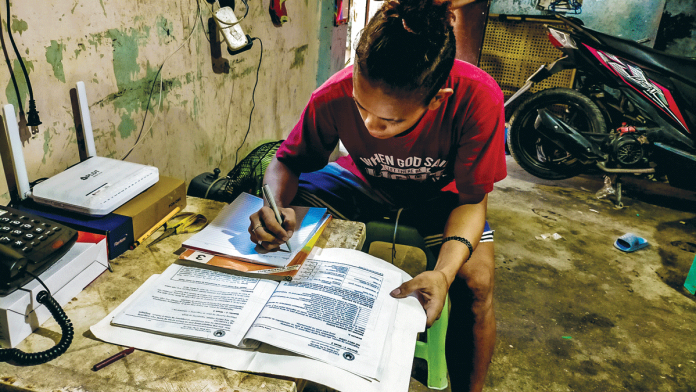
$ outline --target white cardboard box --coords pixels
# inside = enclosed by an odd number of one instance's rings
[[[97,243],[76,242],[68,252],[58,261],[39,276],[49,289],[55,300],[62,306],[67,303],[107,269],[108,263],[106,240],[105,238]],[[0,347],[15,347],[43,323],[52,317],[48,309],[36,301],[36,295],[45,288],[37,281],[33,280],[23,287],[4,297],[0,297]]]

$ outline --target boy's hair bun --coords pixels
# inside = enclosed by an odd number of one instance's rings
[[[418,35],[422,34],[443,33],[443,25],[450,25],[452,18],[452,14],[449,8],[451,3],[450,1],[425,0],[386,0],[384,6],[384,16],[389,19],[394,18],[401,19],[407,31]]]
[[[449,0],[385,0],[385,2],[370,20],[368,24],[361,34],[356,50],[356,58],[354,72],[375,82],[388,91],[411,97],[427,104],[444,84],[448,77],[454,62],[456,47]]]

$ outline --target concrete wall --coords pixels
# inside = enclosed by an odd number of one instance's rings
[[[161,174],[189,180],[199,174],[219,166],[224,174],[233,167],[237,148],[241,159],[261,142],[286,138],[317,83],[317,66],[320,53],[319,28],[322,15],[321,0],[308,0],[286,3],[290,21],[279,28],[272,24],[268,11],[268,2],[249,1],[251,10],[242,25],[246,33],[263,41],[263,54],[250,133],[246,136],[260,52],[258,40],[248,52],[230,56],[223,43],[221,59],[213,59],[207,35],[211,6],[203,0],[143,0],[111,0],[89,1],[46,0],[39,2],[13,2],[9,24],[29,75],[42,124],[37,135],[30,136],[28,130],[23,130],[24,152],[30,181],[53,175],[80,161],[69,93],[77,81],[85,81],[98,155],[121,159],[136,142],[142,128],[142,140],[126,160],[156,166]],[[2,27],[25,111],[28,107],[28,88],[6,33],[7,15],[2,6]],[[5,89],[0,101],[17,106],[18,101],[7,67],[0,67],[0,81]],[[156,74],[163,63],[161,107],[159,103],[160,81],[155,82],[152,99],[148,99]],[[0,202],[10,200],[4,177],[0,182]]]
[[[658,32],[655,48],[675,55],[691,57],[696,57],[696,3],[692,0],[666,0],[665,8],[662,17]]]
[[[347,59],[350,64],[354,63],[355,51],[355,47],[357,44],[361,33],[371,18],[383,4],[383,1],[379,0],[352,0],[351,4],[349,36],[348,48],[349,54]]]
[[[566,15],[577,17],[583,21],[587,27],[603,33],[641,42],[648,46],[653,46],[666,0],[627,0],[617,1],[595,0],[583,0],[582,5],[582,12],[577,15]],[[491,0],[490,14],[527,15],[537,15],[548,14],[549,12],[535,9],[538,0]]]
[[[321,13],[318,34],[318,38],[320,42],[316,83],[318,87],[332,75],[346,66],[346,62],[347,40],[349,27],[347,23],[335,27],[334,17],[335,8],[335,0],[324,0],[321,4]]]

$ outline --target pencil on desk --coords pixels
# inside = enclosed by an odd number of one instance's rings
[[[135,248],[144,242],[150,236],[161,227],[170,219],[177,213],[181,210],[181,207],[177,207],[168,214],[161,220],[151,228],[139,238],[134,243],[130,248],[131,250]]]
[[[134,351],[134,347],[130,347],[94,365],[92,368],[93,371],[97,371],[123,358]]]

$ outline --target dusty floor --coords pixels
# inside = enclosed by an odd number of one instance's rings
[[[645,181],[625,181],[624,209],[615,209],[611,200],[595,198],[594,192],[602,187],[601,176],[581,177],[555,183],[537,180],[521,170],[512,159],[508,158],[509,177],[498,185],[491,196],[489,219],[496,227],[496,299],[498,336],[495,356],[486,382],[488,391],[695,391],[696,384],[696,299],[682,287],[696,250],[696,195]],[[627,232],[638,234],[649,241],[652,246],[633,253],[624,253],[612,247],[615,239]],[[559,233],[564,239],[536,240],[535,235]]]
[[[696,391],[696,298],[682,287],[696,250],[696,194],[677,190],[655,183],[627,178],[624,183],[623,209],[616,209],[610,199],[596,199],[595,192],[602,187],[602,176],[583,176],[556,182],[539,180],[522,171],[512,158],[508,157],[508,177],[499,183],[490,197],[488,218],[495,231],[496,253],[496,276],[495,299],[498,337],[494,357],[486,382],[486,391]],[[613,247],[613,242],[628,231],[648,239],[652,246],[633,253],[623,253]],[[423,368],[417,363],[409,392],[426,391]],[[534,237],[546,234],[561,234],[562,239],[539,240]],[[304,392],[325,391],[320,385],[309,385]]]

